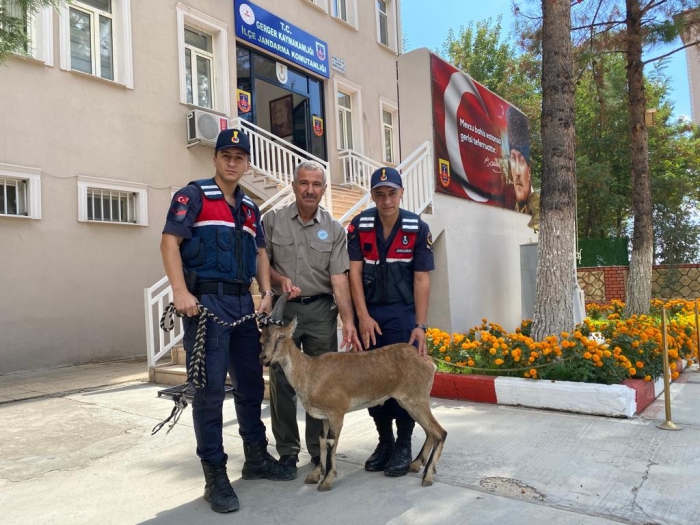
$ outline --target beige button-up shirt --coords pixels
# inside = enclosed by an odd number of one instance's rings
[[[294,285],[301,288],[301,297],[333,292],[331,284],[331,276],[344,273],[349,270],[349,259],[347,251],[345,231],[341,224],[325,210],[319,207],[314,217],[304,225],[295,202],[283,208],[267,212],[262,219],[266,238],[266,245],[272,269],[291,279]],[[282,292],[280,286],[272,286],[277,295]]]

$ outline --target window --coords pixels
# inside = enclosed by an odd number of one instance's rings
[[[209,108],[213,107],[212,79],[213,61],[212,45],[213,37],[208,34],[189,27],[185,25],[185,60],[187,99],[187,103]]]
[[[333,0],[333,8],[332,15],[336,18],[345,22],[356,28],[357,28],[357,0]]]
[[[396,24],[395,7],[394,0],[376,0],[377,35],[377,41],[381,44],[395,51],[397,50],[397,40],[396,36],[398,32]]]
[[[377,0],[378,28],[378,34],[379,42],[389,47],[388,26],[387,9],[387,5],[386,1],[382,0]]]
[[[148,225],[147,208],[147,185],[86,177],[78,177],[79,217],[79,222],[95,222],[140,225],[144,226]]]
[[[41,199],[40,170],[32,168],[0,164],[0,217],[19,217],[37,219],[41,219]]]
[[[305,0],[308,2],[312,4],[318,8],[319,9],[327,13],[328,11],[328,0]]]
[[[342,91],[338,91],[338,117],[340,137],[340,149],[353,149],[352,115],[352,97]]]
[[[394,125],[394,113],[393,113],[384,109],[382,111],[382,126],[384,150],[384,161],[391,164],[395,164],[394,143],[395,138]]]
[[[205,14],[192,9],[182,4],[177,4],[177,11],[180,72],[180,103],[214,110],[227,116],[230,114],[228,60],[227,25]]]
[[[130,0],[75,0],[61,8],[60,19],[61,69],[77,71],[100,78],[121,83],[133,89],[133,76],[130,13]]]
[[[347,79],[334,78],[336,98],[336,113],[338,117],[338,149],[342,150],[349,149],[362,153],[362,129],[361,118],[362,114],[360,86],[357,85],[347,80]]]
[[[52,66],[53,62],[52,44],[53,38],[53,11],[51,7],[39,8],[31,15],[25,10],[22,7],[19,0],[0,0],[0,4],[8,16],[15,19],[16,23],[21,26],[26,40],[23,51],[26,56],[30,57],[43,62],[47,65]]]

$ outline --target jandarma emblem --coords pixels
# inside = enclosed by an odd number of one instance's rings
[[[238,143],[240,140],[238,136],[239,131],[234,131],[231,139],[232,143]]]

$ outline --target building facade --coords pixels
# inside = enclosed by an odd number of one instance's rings
[[[0,373],[145,354],[143,291],[163,276],[159,250],[160,234],[173,192],[188,181],[213,176],[211,137],[230,121],[244,125],[271,144],[289,148],[299,155],[327,161],[332,183],[344,182],[343,153],[389,165],[399,162],[397,58],[401,51],[400,0],[296,0],[280,1],[204,0],[143,2],[128,0],[74,0],[55,11],[46,8],[25,21],[31,39],[30,58],[10,57],[0,71],[2,130],[0,134],[0,295]],[[267,196],[250,185],[254,197],[260,202]]]

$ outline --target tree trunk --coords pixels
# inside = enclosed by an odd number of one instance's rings
[[[647,314],[650,307],[653,252],[652,203],[649,175],[647,130],[644,119],[646,106],[643,78],[642,47],[642,15],[639,0],[626,0],[627,50],[627,76],[631,133],[631,177],[634,220],[633,247],[626,289],[626,301],[625,316],[636,314]]]
[[[568,0],[543,0],[542,73],[542,122],[543,164],[540,209],[541,213],[541,228],[539,237],[536,297],[532,333],[534,339],[541,340],[546,336],[572,330],[573,325],[573,297],[576,277],[575,256],[576,223],[575,218],[576,197],[574,143],[575,136],[574,117],[574,89],[570,30],[571,26],[571,6]]]

